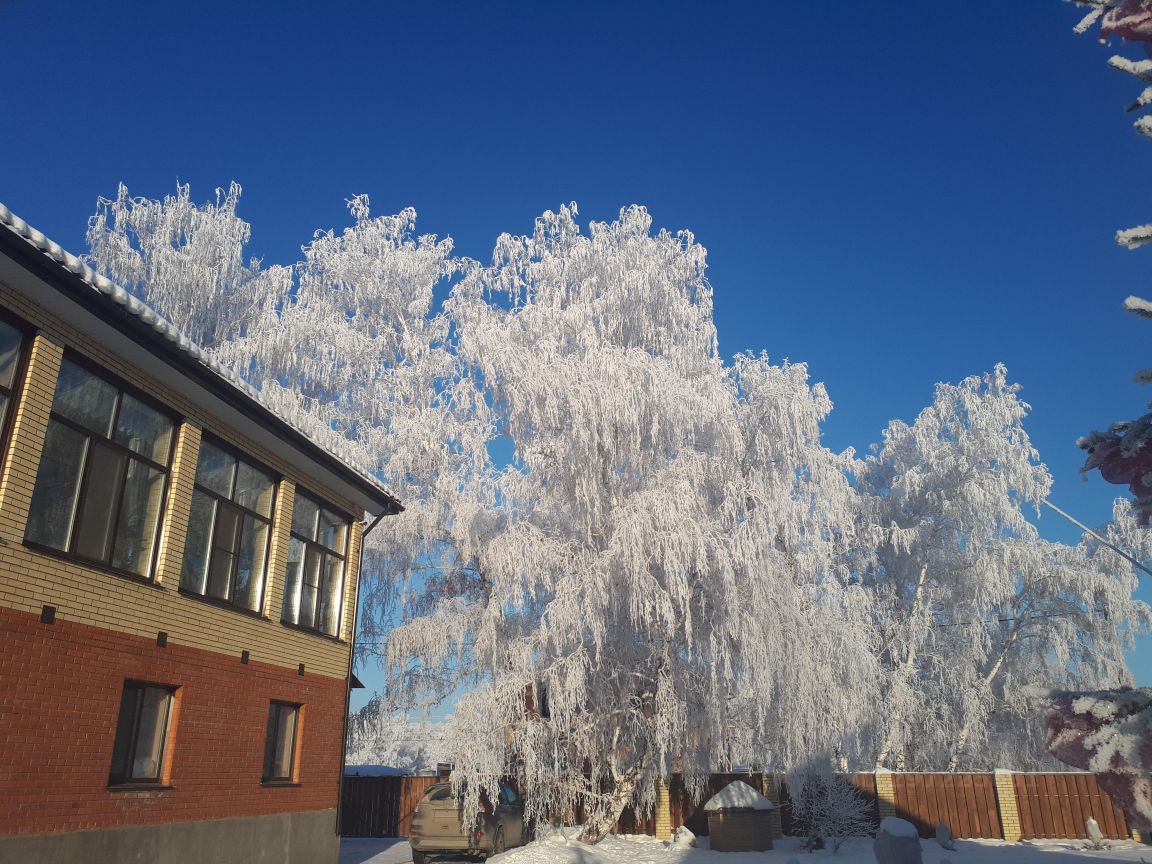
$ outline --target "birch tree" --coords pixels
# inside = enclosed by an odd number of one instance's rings
[[[199,205],[192,201],[189,184],[177,185],[176,193],[157,200],[131,196],[121,183],[114,198],[98,200],[96,212],[88,222],[89,259],[96,268],[172,320],[194,345],[211,349],[243,334],[249,322],[291,289],[292,267],[280,266],[263,267],[258,259],[244,260],[244,249],[250,238],[250,226],[236,214],[242,188],[233,181],[227,191],[216,189],[215,200]]]
[[[421,609],[398,610],[407,583],[453,584],[474,578],[475,531],[493,516],[487,444],[494,433],[484,396],[462,370],[450,334],[451,322],[435,301],[435,289],[470,264],[452,256],[452,240],[415,234],[416,212],[410,208],[394,215],[372,216],[366,195],[348,201],[353,224],[341,232],[318,230],[294,268],[298,280],[293,293],[265,306],[244,335],[219,347],[220,361],[244,371],[263,393],[346,458],[387,480],[404,503],[405,512],[384,522],[369,538],[361,586],[360,655],[363,659],[385,641],[398,616],[418,614]],[[445,676],[434,694],[425,694],[425,702],[434,702],[453,688]]]
[[[833,404],[804,366],[743,353],[726,365],[718,354],[705,250],[688,231],[654,230],[647,210],[630,206],[613,221],[579,226],[575,204],[543,215],[526,236],[501,235],[488,266],[454,257],[451,241],[416,233],[414,210],[374,217],[364,196],[350,200],[351,226],[315,233],[293,265],[241,264],[249,233],[236,211],[239,188],[197,207],[182,188],[161,203],[127,197],[102,202],[90,229],[95,264],[174,316],[210,361],[239,372],[272,405],[343,458],[389,481],[408,509],[376,530],[365,552],[358,651],[381,653],[389,680],[382,707],[423,709],[461,693],[451,742],[461,789],[471,796],[513,771],[535,815],[586,809],[589,840],[608,830],[626,804],[651,805],[658,780],[677,770],[698,791],[709,772],[736,759],[810,771],[901,757],[914,764],[965,764],[975,750],[1013,739],[1012,724],[1031,707],[1011,702],[1020,679],[1105,685],[1121,679],[1123,628],[1145,613],[1123,600],[1131,579],[1087,543],[1076,549],[1041,542],[1022,509],[1045,495],[1050,481],[1022,430],[1025,407],[1002,371],[947,387],[912,426],[894,422],[874,457],[832,453],[820,443],[820,426]],[[215,300],[191,297],[204,283]]]
[[[259,390],[261,399],[346,461],[387,480],[405,504],[404,514],[387,520],[369,538],[364,551],[358,652],[362,658],[387,639],[407,581],[469,579],[473,522],[484,522],[490,490],[484,479],[489,466],[486,445],[492,433],[483,396],[461,371],[449,338],[450,321],[435,303],[434,290],[470,264],[452,256],[452,241],[415,233],[416,212],[410,207],[394,215],[372,217],[367,196],[356,196],[347,203],[354,223],[342,231],[317,231],[295,264],[263,267],[257,258],[242,264],[251,229],[237,214],[241,188],[233,182],[226,194],[218,189],[215,202],[193,204],[187,184],[160,201],[131,197],[122,185],[115,199],[101,199],[89,225],[90,258],[95,266],[173,319],[210,362],[238,374]],[[442,698],[454,686],[444,677],[437,695]]]
[[[910,425],[895,421],[887,429],[883,445],[859,467],[859,486],[866,499],[864,519],[877,533],[874,557],[863,571],[876,603],[880,656],[887,669],[882,690],[890,719],[876,746],[876,765],[933,770],[997,766],[974,762],[993,754],[1020,768],[1042,755],[1038,702],[1023,691],[1025,685],[1096,687],[1130,681],[1122,650],[1131,646],[1131,634],[1147,627],[1148,607],[1130,597],[1136,585],[1130,564],[1089,538],[1076,547],[1045,541],[1025,515],[1047,496],[1052,481],[1022,426],[1028,408],[1000,365],[992,373],[953,385],[938,385],[934,402]],[[1132,519],[1125,509],[1117,517]]]
[[[572,206],[542,215],[530,236],[501,236],[491,266],[472,271],[456,286],[450,306],[460,330],[458,351],[484,385],[516,455],[497,483],[506,519],[484,542],[478,559],[482,588],[435,601],[432,615],[404,626],[390,640],[389,662],[399,668],[417,656],[436,669],[452,659],[474,673],[475,687],[457,703],[456,776],[473,793],[515,765],[529,806],[539,815],[587,806],[586,840],[605,834],[626,804],[652,805],[656,780],[680,769],[695,787],[725,755],[726,729],[739,721],[784,757],[803,748],[837,749],[861,710],[832,685],[856,667],[860,652],[839,653],[851,638],[837,630],[842,573],[833,566],[839,513],[828,512],[850,494],[844,476],[819,444],[819,421],[830,406],[821,388],[809,386],[803,366],[772,367],[764,358],[744,357],[729,371],[718,358],[704,251],[689,232],[653,232],[644,208],[626,208],[613,223],[592,223],[583,234]],[[806,709],[810,715],[779,727],[776,702]],[[841,710],[817,717],[810,708],[831,701]],[[525,694],[546,694],[547,712]]]
[[[348,719],[345,760],[347,765],[370,766],[386,766],[411,774],[434,769],[442,762],[449,761],[450,755],[446,743],[452,719],[433,721],[389,710],[385,699],[375,697],[359,710],[352,713]]]

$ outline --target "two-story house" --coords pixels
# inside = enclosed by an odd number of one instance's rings
[[[161,317],[0,206],[0,861],[99,864],[103,862],[335,862],[339,850],[336,824],[361,545],[365,531],[402,507],[374,477],[350,468],[260,401],[259,394],[210,360]]]

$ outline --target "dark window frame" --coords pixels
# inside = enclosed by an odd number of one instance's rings
[[[269,701],[269,707],[261,781],[265,785],[298,785],[296,752],[299,746],[300,722],[302,704],[274,699]],[[289,752],[289,763],[287,776],[273,774],[275,758],[276,746],[279,742],[279,724],[273,721],[278,717],[278,712],[289,708],[292,713],[292,740]]]
[[[321,557],[317,590],[317,600],[313,612],[313,623],[293,622],[284,618],[281,609],[281,623],[285,626],[297,629],[326,638],[339,641],[344,619],[344,600],[349,578],[348,572],[349,554],[353,520],[343,509],[332,505],[322,498],[296,485],[292,513],[288,515],[289,525],[289,543],[294,539],[304,544],[304,556],[301,561],[300,580],[304,582],[308,548],[314,548]],[[318,540],[311,540],[295,532],[292,528],[296,501],[302,496],[318,505],[318,513],[325,510],[341,518],[346,527],[342,554],[337,552]],[[322,595],[327,575],[324,555],[338,558],[342,564],[343,581],[334,634],[322,630],[319,622],[320,612],[319,599]],[[285,592],[288,587],[287,576],[285,572]],[[303,583],[300,590],[303,595]]]
[[[184,418],[174,410],[97,362],[67,347],[62,358],[117,389],[118,393],[110,424],[114,432],[118,424],[125,394],[172,420],[172,429],[166,463],[156,462],[107,436],[95,432],[58,413],[53,407],[50,411],[49,422],[57,422],[86,438],[84,461],[76,494],[76,505],[72,516],[67,550],[26,539],[26,529],[24,545],[37,551],[77,562],[137,581],[153,583],[167,514],[171,485],[172,463]],[[160,495],[159,511],[146,575],[114,565],[111,561],[84,555],[74,551],[77,541],[76,527],[82,514],[92,465],[91,457],[92,442],[96,442],[124,456],[125,462],[120,478],[121,497],[116,500],[121,504],[124,485],[133,460],[162,473],[164,480]],[[112,538],[116,537],[124,510],[119,507],[109,533]]]
[[[0,307],[0,321],[14,328],[20,333],[21,341],[15,366],[13,372],[13,383],[11,389],[0,384],[0,393],[8,398],[5,409],[0,415],[0,471],[4,468],[8,459],[15,413],[23,397],[32,346],[38,331],[34,326],[4,307]]]
[[[110,769],[108,783],[109,789],[144,787],[165,787],[164,767],[168,757],[172,719],[178,686],[131,679],[126,679],[123,685],[116,727],[117,735],[113,745],[113,763]],[[143,709],[143,693],[149,689],[161,690],[167,693],[159,758],[155,775],[151,777],[132,777],[132,765],[137,757],[138,739]],[[124,766],[116,765],[116,753],[119,743],[119,717],[123,713],[125,701],[130,692],[136,701],[129,739],[129,744],[124,755]]]
[[[214,544],[216,529],[222,506],[239,512],[243,516],[248,516],[267,525],[261,579],[260,596],[255,611],[235,602],[236,572],[240,562],[239,545],[242,541],[243,530],[237,530],[236,544],[232,551],[233,561],[229,573],[229,599],[219,598],[206,593],[201,594],[181,586],[178,590],[182,595],[264,619],[264,606],[267,596],[271,557],[271,548],[277,504],[283,477],[259,461],[210,432],[202,432],[200,447],[206,439],[213,446],[241,462],[246,463],[272,478],[272,496],[268,516],[246,507],[199,483],[193,471],[193,489],[213,499],[216,503],[206,566],[210,570],[213,553],[218,548]],[[233,495],[236,480],[233,476]],[[184,573],[181,565],[181,578]]]

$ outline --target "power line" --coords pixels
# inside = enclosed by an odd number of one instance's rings
[[[1148,575],[1152,576],[1152,571],[1133,556],[1118,547],[1092,529],[1052,503],[1047,499],[1042,499],[1042,503],[1072,523],[1127,560]]]

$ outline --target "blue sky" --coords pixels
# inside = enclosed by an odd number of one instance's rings
[[[1083,459],[1074,439],[1089,429],[1141,413],[1152,393],[1130,382],[1133,371],[1149,365],[1151,326],[1120,311],[1128,293],[1151,293],[1152,252],[1125,252],[1112,243],[1115,229],[1149,221],[1152,145],[1134,132],[1123,109],[1138,93],[1138,82],[1106,67],[1110,49],[1071,32],[1079,12],[1060,0],[838,3],[486,2],[173,4],[0,1],[0,59],[7,84],[0,99],[0,200],[66,247],[81,252],[86,217],[123,180],[133,194],[158,197],[187,181],[198,201],[235,179],[245,187],[240,214],[253,224],[251,252],[270,262],[291,262],[315,229],[346,225],[345,198],[367,192],[378,214],[416,206],[420,231],[454,236],[459,253],[486,260],[499,232],[526,233],[538,213],[575,199],[583,219],[608,219],[630,202],[648,205],[658,226],[691,229],[708,249],[722,352],[765,349],[772,357],[806,361],[837,404],[825,431],[829,446],[867,448],[893,416],[911,420],[931,399],[933,386],[1005,363],[1033,408],[1027,429],[1055,477],[1053,500],[1091,525],[1107,520],[1117,488],[1076,473]],[[1132,658],[1139,682],[1152,685],[1152,641],[1145,639]],[[1072,542],[1077,533],[1047,513],[1040,522],[1044,535]],[[1152,576],[1140,594],[1152,601]]]

